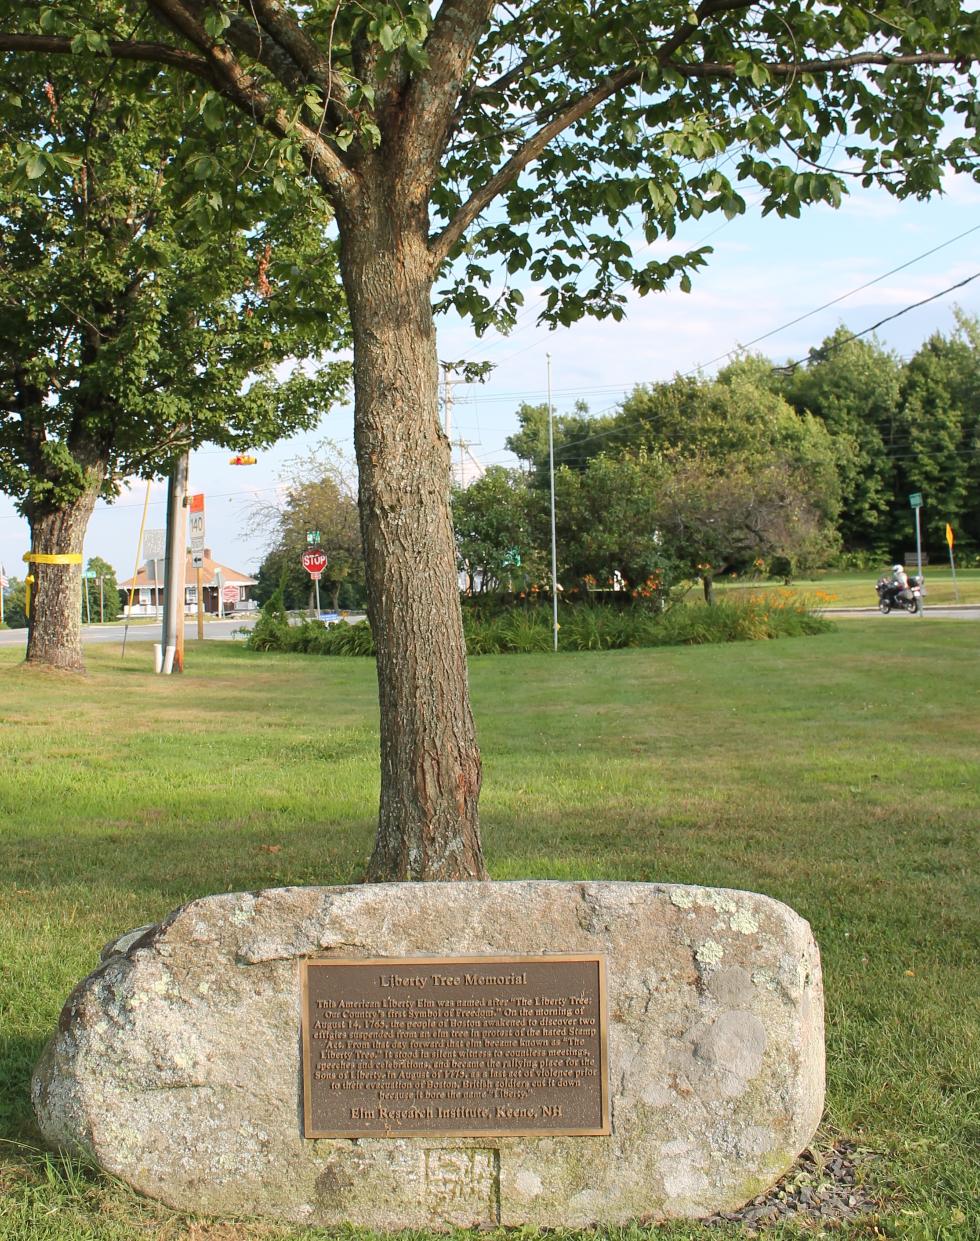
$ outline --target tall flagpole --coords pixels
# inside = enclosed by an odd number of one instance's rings
[[[553,608],[553,649],[557,653],[559,628],[558,617],[557,570],[555,498],[552,386],[551,381],[551,355],[547,353],[548,424],[550,489],[551,543],[552,588]]]

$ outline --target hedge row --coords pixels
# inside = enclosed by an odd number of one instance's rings
[[[817,612],[777,591],[734,602],[724,601],[712,607],[677,605],[660,614],[640,609],[622,610],[600,606],[563,607],[559,617],[559,650],[574,651],[703,644],[809,635],[828,631],[832,624]],[[373,637],[368,622],[324,624],[310,619],[293,626],[280,614],[262,616],[246,642],[249,649],[330,655],[374,655]],[[547,608],[515,609],[486,617],[464,612],[464,631],[469,655],[547,651],[553,648],[552,614]]]

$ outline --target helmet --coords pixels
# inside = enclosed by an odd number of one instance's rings
[[[892,572],[898,573],[903,571],[903,566],[900,564],[896,564],[892,566]]]

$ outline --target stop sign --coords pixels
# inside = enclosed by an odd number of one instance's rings
[[[323,552],[316,550],[309,550],[304,553],[302,557],[302,562],[303,566],[311,576],[315,574],[320,575],[327,565],[327,557]]]

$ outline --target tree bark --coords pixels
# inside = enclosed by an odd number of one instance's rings
[[[482,770],[470,705],[450,506],[449,444],[439,425],[436,339],[431,305],[432,261],[426,245],[424,211],[411,224],[386,197],[379,177],[377,192],[338,212],[344,277],[354,339],[355,446],[359,471],[359,506],[368,591],[368,612],[376,647],[380,699],[381,795],[378,835],[367,876],[373,880],[446,880],[486,878],[477,819]]]
[[[29,562],[26,569],[33,577],[26,658],[28,664],[46,666],[72,671],[84,671],[81,637],[81,564],[50,564]],[[28,511],[32,553],[47,555],[81,554],[88,523],[92,514],[101,482],[101,472],[89,490],[77,499],[54,511]]]

